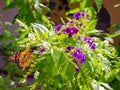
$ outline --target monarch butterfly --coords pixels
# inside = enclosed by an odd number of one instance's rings
[[[33,53],[35,49],[33,48],[28,48],[30,49],[21,50],[20,52],[16,53],[13,55],[9,57],[9,60],[18,64],[19,67],[23,69],[29,67],[32,61],[32,59],[34,55],[34,53]]]

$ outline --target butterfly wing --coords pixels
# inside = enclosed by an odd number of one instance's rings
[[[33,58],[33,51],[32,53],[31,49],[27,51],[24,55],[19,58],[19,62],[18,65],[22,68],[24,68],[29,67],[32,61],[31,59]]]
[[[31,49],[26,49],[24,50],[23,50],[11,56],[10,57],[10,61],[17,63],[19,67],[23,69],[30,66],[30,65],[32,61],[31,58],[32,60],[34,53],[33,55],[33,50]]]

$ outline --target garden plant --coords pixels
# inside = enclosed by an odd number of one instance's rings
[[[102,0],[95,0],[96,5],[99,10],[96,12],[93,7],[90,3],[90,0],[70,0],[71,3],[80,3],[79,7],[73,10],[66,12],[66,14],[73,14],[72,18],[67,16],[65,20],[61,19],[62,24],[56,25],[51,21],[44,15],[42,10],[44,9],[49,11],[49,9],[37,0],[16,0],[14,3],[10,0],[6,0],[6,5],[7,3],[6,9],[17,5],[19,13],[14,22],[19,23],[20,27],[15,31],[19,33],[19,37],[13,36],[7,28],[1,37],[0,42],[10,41],[10,43],[6,45],[6,49],[3,53],[9,56],[6,64],[3,69],[7,71],[7,75],[4,76],[0,75],[0,90],[115,90],[119,90],[120,86],[116,88],[112,88],[112,81],[117,80],[120,84],[120,58],[118,54],[117,50],[111,43],[111,38],[110,40],[111,35],[105,33],[101,30],[95,29],[97,21],[96,15],[99,11],[101,7]],[[28,11],[29,14],[25,14],[27,9]]]

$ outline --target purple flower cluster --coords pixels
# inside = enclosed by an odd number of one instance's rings
[[[70,38],[74,35],[72,34],[77,34],[78,30],[78,28],[74,27],[68,27],[63,30],[62,31],[63,34],[68,34],[69,39]],[[62,27],[63,26],[59,24],[60,25],[58,25],[55,27],[55,31],[58,32]],[[69,23],[74,23],[72,21]]]
[[[80,65],[81,64],[85,62],[86,60],[86,55],[82,53],[83,52],[79,49],[75,49],[72,55],[74,58],[75,59],[79,60]]]
[[[77,34],[78,30],[78,28],[73,27],[69,27],[67,28],[62,31],[63,33],[67,33],[69,37],[70,38],[71,38],[73,34]]]
[[[81,15],[81,12],[78,12],[74,14],[73,17],[77,20],[79,20]]]
[[[79,65],[85,63],[86,59],[86,55],[78,48],[72,47],[74,46],[69,46],[66,48],[66,52],[71,54],[73,57],[74,63],[77,65],[76,72],[79,72]],[[72,52],[71,53],[71,51],[72,51]]]
[[[96,49],[96,45],[92,39],[91,37],[86,37],[88,38],[84,38],[84,41],[88,43],[91,49],[94,50]]]
[[[73,15],[74,19],[79,20],[81,18],[79,17],[84,17],[84,16],[89,20],[90,17],[89,16],[86,12],[77,12]]]
[[[62,25],[60,24],[55,27],[55,31],[59,31],[61,29]]]

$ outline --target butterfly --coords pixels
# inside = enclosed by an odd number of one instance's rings
[[[13,62],[17,63],[17,64],[20,68],[24,69],[28,67],[30,67],[31,63],[32,63],[32,59],[34,55],[34,52],[35,48],[28,48],[30,49],[25,49],[20,51],[9,57],[9,60]]]

